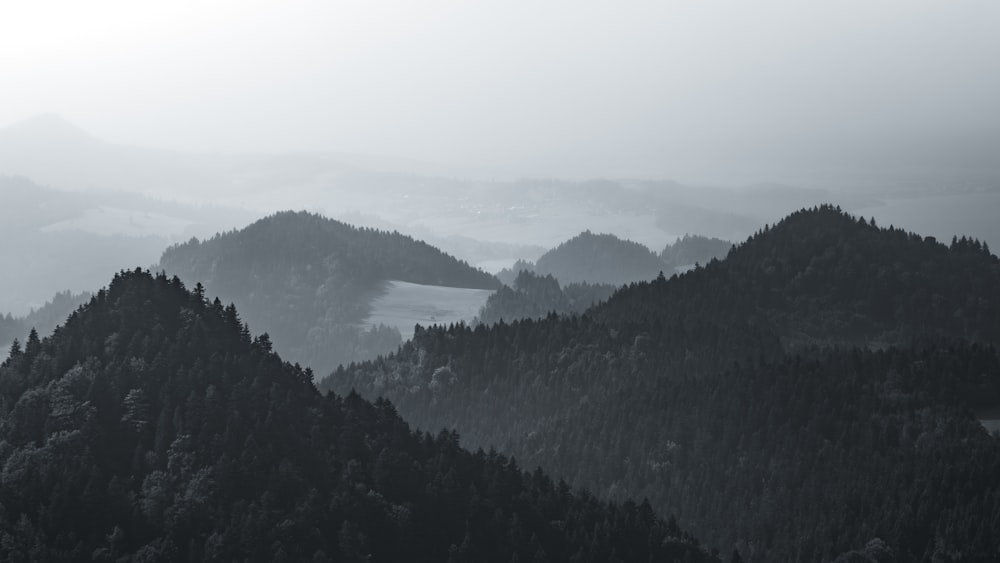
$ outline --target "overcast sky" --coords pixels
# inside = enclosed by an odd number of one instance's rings
[[[0,2],[0,127],[40,113],[56,113],[103,139],[125,144],[222,152],[322,150],[405,157],[501,173],[573,176],[648,176],[690,181],[820,180],[826,175],[959,170],[992,175],[1000,157],[1000,1],[923,1],[755,2],[419,1],[64,1]]]

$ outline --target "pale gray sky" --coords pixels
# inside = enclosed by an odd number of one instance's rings
[[[753,2],[673,1],[329,1],[33,1],[0,2],[0,127],[40,113],[56,113],[103,139],[120,143],[190,150],[239,151],[330,150],[405,157],[499,172],[569,176],[655,176],[687,181],[821,181],[827,175],[958,172],[996,174],[1000,152],[1000,5],[996,0],[803,2],[766,0]]]

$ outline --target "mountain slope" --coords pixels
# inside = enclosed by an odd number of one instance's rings
[[[647,495],[658,510],[679,513],[698,533],[723,547],[736,546],[749,561],[827,561],[882,537],[904,562],[955,549],[985,557],[999,547],[987,531],[1000,511],[997,476],[1000,447],[969,414],[968,408],[1000,406],[1000,364],[996,353],[1000,272],[996,258],[968,240],[949,247],[893,229],[880,229],[827,206],[797,213],[734,249],[726,258],[680,276],[627,286],[583,316],[503,323],[492,327],[424,329],[395,356],[335,372],[320,386],[388,397],[417,427],[458,429],[469,446],[494,446],[608,497]],[[814,497],[796,498],[802,489],[816,491]]]
[[[161,257],[160,266],[190,284],[202,282],[208,291],[236,304],[252,327],[266,328],[285,355],[324,374],[341,363],[370,358],[395,349],[401,341],[396,329],[359,326],[369,314],[369,302],[379,294],[386,280],[397,280],[421,284],[493,290],[500,285],[495,278],[430,246],[401,234],[358,228],[306,212],[281,212],[258,221],[241,230],[224,233],[202,242],[195,240],[168,248]]]
[[[668,244],[660,253],[660,259],[668,266],[666,271],[673,272],[688,268],[697,264],[704,264],[714,259],[722,259],[727,255],[732,246],[729,241],[697,235],[687,235],[678,239],[672,244]]]
[[[553,482],[541,472],[522,473],[512,460],[496,454],[460,450],[454,433],[413,434],[388,402],[367,403],[356,395],[322,397],[313,387],[310,374],[273,353],[266,334],[252,339],[235,308],[206,300],[199,287],[189,293],[179,279],[138,271],[121,273],[48,339],[31,338],[0,365],[0,560],[270,561],[478,561],[543,560],[710,561],[710,557],[674,523],[659,520],[646,504],[607,505]]]
[[[74,310],[82,304],[90,300],[91,294],[87,292],[76,294],[66,291],[57,293],[51,300],[38,309],[33,309],[25,316],[19,317],[8,314],[0,315],[0,346],[5,347],[16,339],[23,340],[33,328],[41,334],[48,334]]]
[[[504,320],[508,322],[520,319],[540,318],[552,313],[562,314],[581,313],[595,304],[611,296],[617,288],[613,285],[605,284],[573,283],[562,286],[552,275],[540,276],[529,270],[521,270],[513,281],[512,287],[505,286],[490,295],[480,310],[477,319],[480,323],[491,324]]]
[[[916,334],[927,333],[962,337],[1000,344],[1000,261],[977,241],[955,240],[950,246],[893,227],[881,228],[828,205],[794,213],[774,226],[765,228],[732,250],[725,260],[709,263],[704,268],[666,283],[641,284],[620,293],[605,306],[594,311],[595,317],[614,323],[695,316],[729,323],[730,319],[751,317],[765,319],[773,331],[788,342],[843,341],[866,344],[907,342]]]

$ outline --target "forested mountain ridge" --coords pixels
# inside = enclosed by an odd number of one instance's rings
[[[657,510],[679,514],[700,536],[725,549],[735,545],[748,561],[828,561],[866,546],[888,548],[877,561],[990,560],[1000,553],[994,531],[1000,519],[1000,448],[969,413],[969,407],[1000,405],[995,310],[1000,292],[997,259],[975,241],[957,240],[949,247],[896,229],[881,229],[827,206],[796,213],[732,250],[726,258],[683,275],[628,286],[583,315],[470,327],[438,327],[422,330],[394,356],[336,371],[319,386],[390,398],[407,420],[422,428],[455,428],[472,447],[494,445],[530,464],[538,464],[608,499],[628,495],[648,496]],[[907,308],[926,299],[935,305],[914,312]],[[971,303],[984,308],[954,314]]]
[[[401,341],[396,329],[359,326],[368,315],[370,301],[381,292],[382,284],[388,280],[457,287],[493,289],[501,285],[494,277],[406,235],[356,227],[307,212],[281,212],[260,220],[238,231],[230,231],[201,242],[194,240],[168,248],[161,257],[160,266],[190,284],[201,281],[208,291],[236,304],[251,326],[266,328],[286,356],[324,373],[337,365],[394,350]]]
[[[123,272],[46,339],[31,338],[12,348],[0,371],[0,559],[8,561],[44,560],[103,561],[529,561],[716,561],[672,521],[659,520],[646,503],[605,504],[586,494],[574,495],[564,483],[555,483],[540,471],[522,472],[511,457],[460,450],[455,433],[432,435],[411,432],[388,401],[369,403],[356,396],[319,395],[309,373],[274,354],[266,333],[253,339],[234,306],[207,300],[201,285],[189,292],[178,278],[138,271]]]
[[[894,227],[882,228],[828,205],[793,213],[772,227],[768,226],[734,248],[723,261],[715,261],[675,279],[634,284],[591,312],[595,317],[610,323],[644,323],[651,320],[696,317],[724,322],[739,318],[764,318],[787,343],[835,341],[865,344],[904,343],[923,332],[1000,344],[1000,261],[980,242],[963,238],[948,245]]]

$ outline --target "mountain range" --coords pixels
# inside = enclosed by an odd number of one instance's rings
[[[56,118],[48,117],[0,130],[0,173],[29,175],[0,177],[0,232],[11,241],[0,253],[7,268],[0,290],[0,339],[17,337],[0,371],[0,560],[179,560],[718,561],[717,547],[734,561],[991,561],[1000,553],[1000,441],[989,429],[1000,407],[1000,263],[986,240],[960,235],[963,218],[988,217],[993,193],[930,193],[909,197],[838,194],[855,216],[834,204],[814,205],[832,192],[768,185],[736,190],[653,181],[461,180],[378,159],[350,159],[328,154],[204,155],[124,147],[100,141]],[[379,299],[450,287],[494,291],[476,322],[417,327],[405,343],[399,330],[368,322]],[[913,205],[930,205],[934,228],[917,234],[882,219]],[[459,259],[395,229],[465,249]],[[380,228],[357,227],[317,214],[365,216]],[[511,265],[504,286],[476,265]],[[249,222],[277,203],[314,212],[280,212]],[[211,207],[182,202],[212,192]],[[942,212],[957,201],[977,213]],[[108,288],[94,290],[119,270]]]
[[[370,303],[381,293],[389,280],[459,288],[494,289],[501,285],[494,277],[448,255],[423,242],[401,234],[356,227],[306,212],[283,212],[264,218],[238,231],[222,233],[204,241],[193,240],[170,247],[162,254],[159,266],[189,284],[203,283],[208,292],[236,305],[252,327],[265,327],[273,340],[289,359],[312,367],[320,373],[327,373],[340,364],[370,358],[395,350],[401,342],[399,330],[382,326],[362,326],[370,311]]]
[[[355,389],[364,396],[388,398],[418,428],[455,429],[468,447],[496,447],[530,465],[538,464],[606,499],[647,496],[655,510],[675,514],[704,540],[725,550],[736,548],[746,561],[826,561],[861,554],[869,544],[887,548],[876,560],[990,560],[1000,547],[994,527],[1000,512],[1000,445],[975,418],[973,411],[1000,407],[1000,310],[1000,262],[980,241],[958,238],[949,244],[851,216],[831,205],[796,212],[739,244],[726,256],[686,273],[630,285],[584,314],[473,327],[453,326],[424,329],[390,357],[337,370],[320,384],[321,389]]]
[[[320,396],[309,373],[277,356],[266,334],[251,338],[234,307],[208,300],[200,287],[189,292],[179,278],[137,270],[120,273],[49,337],[40,340],[33,331],[23,346],[14,346],[0,370],[0,558],[6,561],[70,560],[75,561],[498,561],[717,561],[673,521],[660,520],[646,503],[608,504],[553,480],[541,471],[523,472],[513,459],[492,452],[462,450],[454,433],[425,434],[411,431],[387,401],[366,402],[354,394]]]

